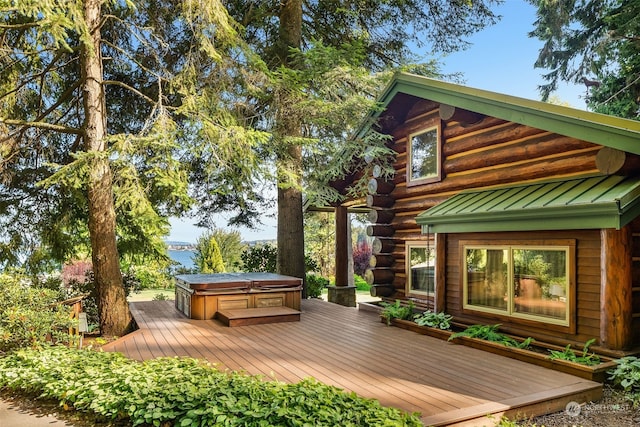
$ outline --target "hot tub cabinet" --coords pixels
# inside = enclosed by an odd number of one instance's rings
[[[176,276],[175,305],[177,309],[191,319],[203,320],[217,318],[219,312],[226,312],[230,310],[243,310],[257,308],[269,308],[284,307],[298,311],[300,307],[302,286],[302,279],[298,278],[270,273],[220,273],[218,274],[193,274]]]

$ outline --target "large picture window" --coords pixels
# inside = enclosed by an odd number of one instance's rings
[[[491,246],[466,243],[462,247],[464,267],[463,283],[464,289],[464,308],[474,310],[568,326],[570,322],[572,278],[573,271],[572,260],[574,251],[573,246],[501,245]]]
[[[440,150],[439,145],[440,133],[439,126],[434,126],[416,134],[410,135],[408,147],[408,164],[407,171],[408,175],[407,180],[408,184],[422,183],[432,181],[436,181],[440,179]]]
[[[407,242],[405,253],[407,257],[406,262],[406,276],[407,294],[412,294],[420,296],[431,296],[435,294],[435,249],[431,241],[429,245],[427,242]]]

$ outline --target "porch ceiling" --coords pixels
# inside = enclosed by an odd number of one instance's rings
[[[621,228],[640,214],[640,178],[629,178],[618,176],[599,176],[587,178],[522,185],[498,188],[489,190],[462,192],[418,215],[416,220],[425,232],[437,233],[544,230]]]

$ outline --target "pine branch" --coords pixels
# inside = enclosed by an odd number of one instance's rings
[[[130,91],[138,96],[142,98],[150,104],[152,105],[156,105],[156,101],[140,92],[140,91],[125,83],[120,81],[112,80],[103,80],[101,85],[110,85],[119,86],[124,88]]]
[[[82,129],[74,128],[66,126],[53,124],[45,122],[37,121],[29,121],[9,119],[0,119],[0,123],[3,123],[10,126],[18,126],[24,128],[34,128],[54,131],[68,134],[83,135],[85,131]]]

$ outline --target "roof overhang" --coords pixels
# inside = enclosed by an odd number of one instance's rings
[[[640,155],[640,122],[542,102],[497,93],[473,88],[406,73],[397,73],[379,98],[379,102],[383,108],[378,109],[370,115],[356,135],[362,137],[369,129],[369,124],[377,120],[398,94],[407,94],[416,97],[525,125]]]
[[[619,176],[600,176],[587,178],[498,188],[489,190],[461,192],[417,216],[416,221],[425,233],[444,233],[553,230],[621,228],[640,215],[640,178],[627,178]]]

